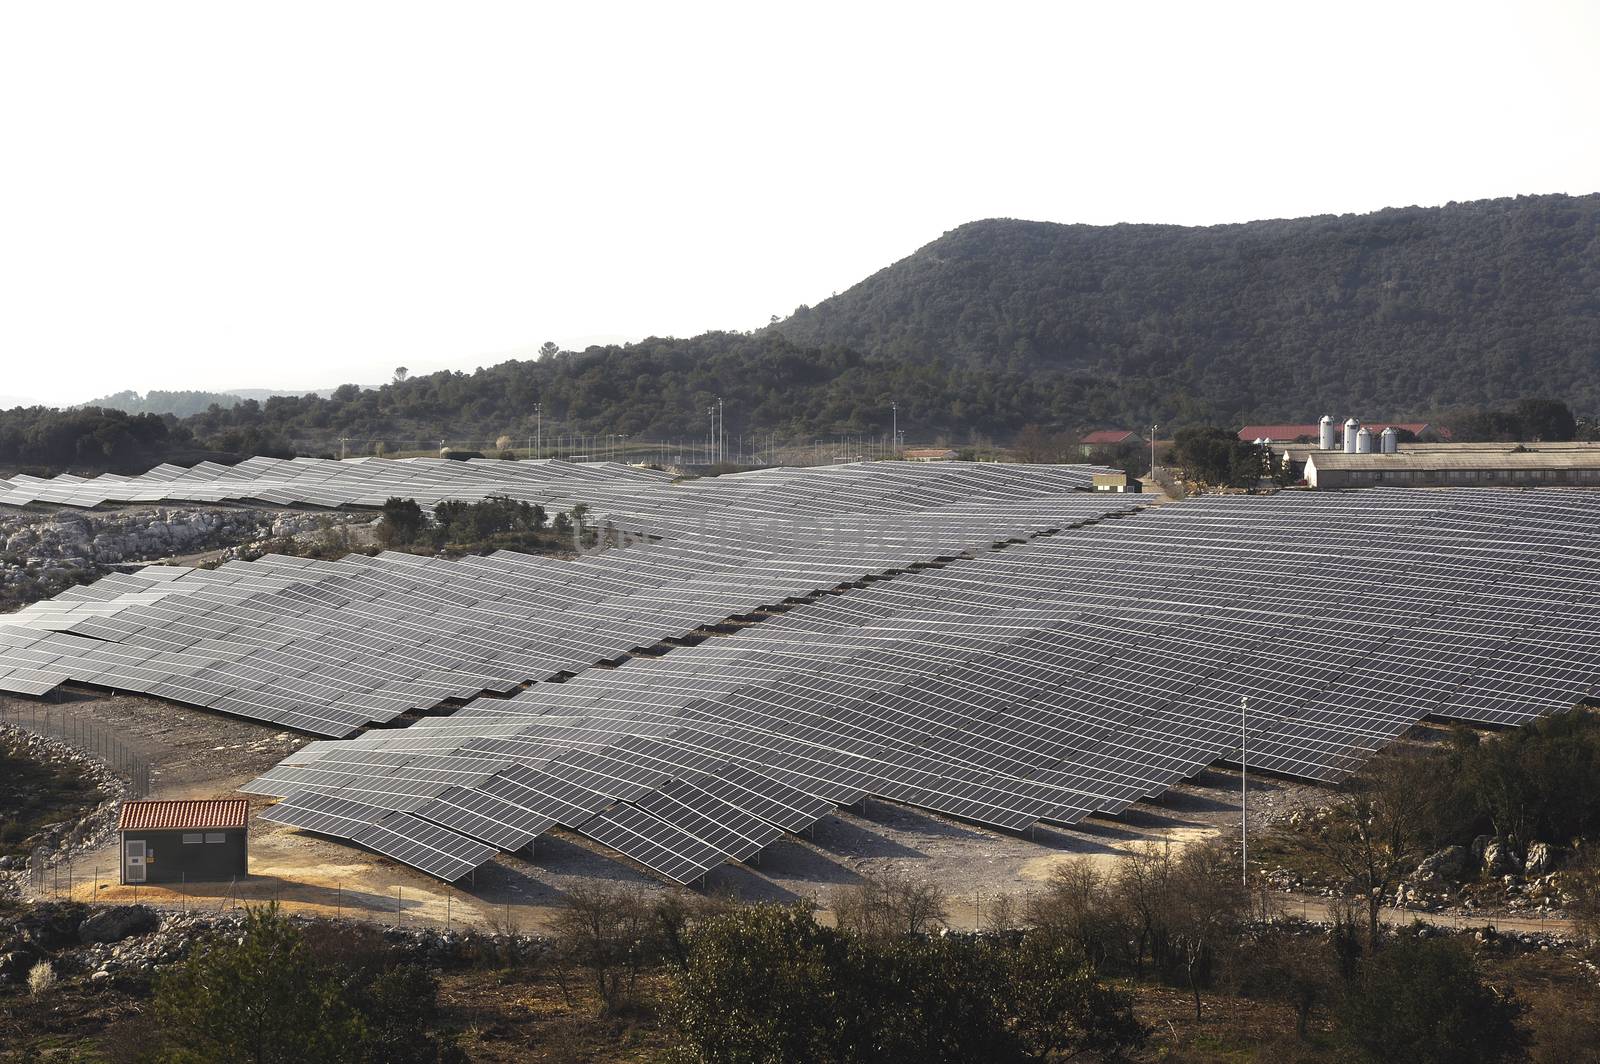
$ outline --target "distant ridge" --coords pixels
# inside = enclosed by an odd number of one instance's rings
[[[484,450],[504,435],[517,440],[613,434],[640,440],[698,441],[707,431],[707,408],[721,398],[735,446],[753,437],[810,444],[885,439],[893,423],[919,443],[1006,440],[1029,424],[1052,430],[1312,421],[1325,412],[1451,424],[1451,415],[1540,396],[1562,400],[1591,426],[1600,410],[1600,194],[1531,196],[1436,207],[1191,228],[1168,225],[1070,225],[1001,219],[965,224],[834,297],[755,332],[721,332],[592,347],[465,372],[440,371],[369,389],[346,385],[327,393],[192,413],[181,427],[197,443],[236,453],[428,450],[444,439]]]
[[[836,345],[878,355],[1083,376],[1132,385],[1150,412],[1178,412],[1180,394],[1235,417],[1307,419],[1328,409],[1425,412],[1459,404],[1490,404],[1535,392],[1560,396],[1589,411],[1600,409],[1600,195],[1544,195],[1382,211],[1191,228],[1172,225],[1089,226],[997,219],[965,224],[831,299],[797,312],[772,328],[803,346]]]

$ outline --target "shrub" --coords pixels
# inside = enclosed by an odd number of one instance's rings
[[[1524,1008],[1512,996],[1499,994],[1484,984],[1471,955],[1463,944],[1450,940],[1403,938],[1370,955],[1361,963],[1359,973],[1347,990],[1338,1014],[1340,1036],[1359,1059],[1377,1062],[1407,1061],[1413,1064],[1459,1064],[1526,1060],[1529,1035],[1516,1023]]]
[[[44,995],[55,984],[57,977],[52,964],[49,960],[40,960],[31,967],[28,974],[27,981],[30,993],[36,996]]]

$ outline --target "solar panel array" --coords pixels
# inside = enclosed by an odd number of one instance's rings
[[[598,485],[621,482],[637,485],[667,482],[671,476],[660,471],[617,463],[574,463],[556,460],[529,461],[361,458],[346,460],[254,457],[231,467],[206,461],[189,468],[166,464],[134,477],[108,473],[89,478],[68,474],[47,478],[19,475],[0,482],[0,506],[45,505],[90,508],[108,504],[201,503],[245,503],[292,507],[378,507],[391,497],[413,498],[428,507],[444,500],[476,501],[500,493],[520,497],[574,497]]]
[[[1595,696],[1600,678],[1600,494],[1577,491],[1381,491],[1207,497],[1081,528],[823,597],[735,635],[470,704],[451,716],[303,748],[246,789],[283,798],[289,813],[329,799],[408,818],[398,828],[420,852],[445,853],[433,828],[458,836],[456,859],[471,860],[467,843],[513,851],[555,826],[573,829],[676,882],[688,882],[866,796],[878,796],[1007,830],[1119,812],[1218,761],[1239,757],[1240,699],[1248,696],[1250,764],[1309,780],[1334,781],[1424,717],[1515,725]],[[354,816],[318,829],[360,843],[372,820]],[[447,875],[462,866],[431,857],[415,866]]]
[[[671,474],[650,468],[605,462],[529,461],[359,458],[344,461],[307,458],[285,460],[255,457],[231,467],[205,461],[189,469],[165,464],[133,478],[108,473],[88,479],[68,474],[46,479],[23,475],[0,481],[0,506],[48,505],[86,508],[114,504],[194,503],[336,508],[375,508],[391,497],[412,498],[427,509],[445,500],[474,502],[498,495],[565,508],[581,501],[623,523],[673,527],[708,519],[731,507],[746,518],[851,512],[890,514],[948,501],[1017,498],[1019,493],[1088,488],[1094,473],[1107,471],[1097,466],[1001,466],[966,463],[853,463],[827,467],[776,468],[673,484]]]
[[[155,696],[326,736],[349,736],[364,726],[583,670],[772,606],[938,559],[1130,510],[1129,498],[1076,492],[1089,475],[1074,467],[947,466],[936,470],[898,463],[871,469],[782,470],[712,486],[640,487],[631,513],[664,541],[567,560],[508,553],[448,560],[393,553],[328,562],[276,556],[204,570],[159,566],[109,577],[27,608],[0,621],[0,690],[42,695],[66,680]]]

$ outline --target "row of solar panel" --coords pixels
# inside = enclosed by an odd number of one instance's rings
[[[1241,697],[1251,698],[1248,744],[1253,764],[1313,779],[1336,779],[1426,714],[1515,724],[1591,695],[1600,673],[1600,498],[1580,493],[1376,493],[1353,499],[1304,494],[1196,501],[834,595],[725,640],[468,706],[451,717],[346,743],[315,743],[251,786],[275,794],[290,788],[363,798],[435,822],[444,774],[459,772],[448,805],[476,802],[494,773],[517,772],[530,794],[559,780],[594,796],[565,813],[524,801],[523,834],[548,821],[578,830],[681,882],[737,855],[705,837],[711,830],[668,821],[651,803],[713,757],[750,774],[757,784],[840,804],[871,793],[1007,829],[1116,811],[1238,751]],[[472,822],[453,825],[494,846]]]

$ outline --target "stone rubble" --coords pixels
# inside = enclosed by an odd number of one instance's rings
[[[153,974],[157,968],[180,961],[200,942],[213,933],[235,935],[246,916],[242,909],[171,912],[136,904],[97,908],[75,903],[41,903],[30,907],[0,929],[0,983],[23,981],[34,962],[48,958],[63,978],[84,977],[94,984]],[[447,967],[472,962],[488,954],[525,964],[538,959],[550,950],[550,941],[539,936],[411,926],[374,928],[371,924],[355,921],[324,921],[351,927],[376,930],[387,945],[401,953],[406,959],[434,967]],[[304,927],[313,922],[303,917],[289,917]]]
[[[315,532],[328,525],[372,520],[370,514],[283,512],[246,508],[162,508],[102,512],[62,511],[46,514],[27,511],[0,511],[0,594],[15,600],[30,600],[99,578],[119,566],[222,548],[234,547]]]
[[[127,782],[115,774],[101,760],[58,739],[39,735],[0,721],[0,736],[30,759],[49,764],[70,764],[100,792],[101,800],[93,809],[78,819],[52,824],[25,842],[30,854],[42,846],[46,854],[46,866],[56,866],[96,851],[114,834],[119,809],[128,792]],[[21,894],[26,891],[31,875],[31,858],[21,859],[12,857],[0,865],[0,896]]]

